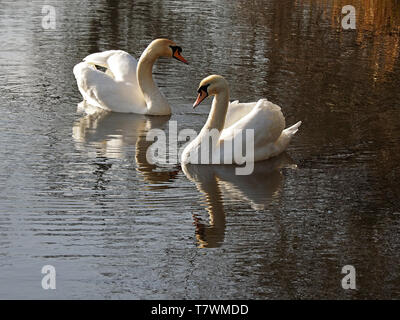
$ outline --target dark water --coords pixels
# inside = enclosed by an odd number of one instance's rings
[[[399,150],[400,126],[400,1],[352,1],[357,11],[357,30],[342,30],[341,9],[348,1],[237,0],[165,1],[44,1],[57,9],[56,30],[44,30],[41,25],[43,1],[0,2],[0,294],[0,298],[166,298],[170,299],[241,298],[262,299],[291,298],[332,298],[337,299],[400,298],[400,185]],[[257,165],[254,175],[237,178],[230,167],[188,167],[187,175],[176,165],[150,165],[144,155],[149,144],[144,138],[150,128],[168,129],[168,120],[178,121],[178,127],[200,130],[210,110],[206,105],[194,112],[191,108],[199,81],[210,73],[220,73],[230,81],[232,98],[246,102],[265,97],[282,106],[288,125],[302,119],[303,125],[284,156]],[[191,63],[188,67],[173,60],[160,60],[154,70],[157,81],[173,107],[171,119],[114,114],[85,117],[75,112],[81,99],[72,72],[73,66],[89,53],[119,48],[138,57],[150,41],[158,36],[176,40]],[[342,267],[348,263],[356,267],[357,291],[347,291],[341,288]],[[41,268],[49,263],[57,269],[57,290],[43,290]]]

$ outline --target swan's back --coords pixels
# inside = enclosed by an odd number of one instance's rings
[[[280,136],[285,127],[285,119],[282,112],[280,107],[278,105],[274,104],[266,99],[260,99],[254,109],[254,117],[255,127],[256,131],[259,127],[265,133],[259,136],[261,137],[255,137],[255,146],[262,145],[276,141]]]
[[[237,100],[230,103],[227,112],[225,121],[224,128],[228,128],[235,123],[252,111],[255,106],[256,106],[257,102],[243,103],[241,103]]]
[[[91,105],[107,110],[119,112],[132,112],[142,114],[147,112],[146,105],[143,94],[138,84],[136,75],[137,63],[136,59],[127,53],[121,50],[111,50],[103,52],[94,53],[85,57],[83,62],[78,63],[73,70],[79,90],[86,101]],[[96,69],[95,65],[107,68],[106,73]]]
[[[291,139],[298,130],[302,122],[299,122],[289,128],[285,129],[285,119],[279,106],[265,99],[260,99],[257,103],[253,103],[254,107],[239,120],[235,122],[230,126],[222,131],[220,138],[221,145],[230,144],[232,147],[237,135],[248,129],[254,129],[254,161],[261,161],[278,155],[286,149]],[[245,150],[245,139],[243,139],[242,146],[242,150]],[[252,107],[249,104],[242,104],[246,108]],[[241,111],[236,111],[237,116]],[[236,105],[236,107],[240,106],[241,104]],[[243,130],[239,132],[236,130]]]
[[[222,131],[221,138],[223,140],[228,140],[232,139],[236,136],[235,131],[238,130],[254,129],[255,147],[256,148],[275,141],[279,138],[285,126],[285,120],[280,107],[265,99],[261,99],[257,102],[254,102],[252,109],[251,107],[251,103],[243,104],[238,104],[238,106],[243,105],[245,108],[251,108],[251,110],[237,121],[227,128]],[[237,111],[235,115],[236,117],[241,111]]]
[[[124,51],[120,50],[109,50],[104,52],[94,53],[89,55],[82,60],[88,63],[100,66],[108,69],[108,72],[110,72],[115,80],[119,81],[123,81],[130,82],[136,85],[137,79],[136,75],[137,65],[137,60],[128,53]]]

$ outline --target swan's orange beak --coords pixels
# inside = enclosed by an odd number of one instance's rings
[[[197,98],[194,104],[193,105],[193,109],[199,105],[205,98],[207,98],[208,95],[207,94],[205,91],[201,90],[199,93]]]
[[[178,50],[176,50],[173,55],[173,57],[182,62],[186,64],[188,64],[188,61],[180,54]]]

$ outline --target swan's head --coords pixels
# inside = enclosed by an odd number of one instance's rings
[[[228,84],[224,77],[223,77],[219,75],[210,75],[202,80],[197,91],[198,92],[198,96],[193,106],[193,108],[197,107],[201,102],[209,96],[215,95],[219,93],[228,89]]]
[[[178,45],[174,42],[168,39],[156,39],[149,45],[148,49],[157,56],[162,57],[174,58],[188,65],[188,61],[181,55],[182,49],[181,47],[177,46]]]

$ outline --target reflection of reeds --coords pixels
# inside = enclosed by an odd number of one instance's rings
[[[342,14],[341,12],[343,7],[347,5],[352,5],[356,8],[357,29],[367,31],[371,31],[379,33],[384,32],[400,32],[400,1],[396,0],[354,0],[350,1],[346,0],[297,0],[295,4],[300,5],[306,3],[309,5],[312,4],[318,8],[330,13],[328,16],[330,15],[333,27],[341,28],[340,20]]]
[[[341,20],[343,16],[342,9],[345,5],[352,4],[356,10],[356,40],[358,45],[364,48],[364,43],[372,37],[372,47],[369,54],[370,58],[370,66],[373,70],[374,80],[382,80],[385,73],[393,71],[394,66],[399,56],[400,36],[400,1],[396,0],[354,0],[350,1],[346,0],[296,0],[298,6],[307,3],[307,5],[315,5],[318,9],[323,10],[323,17],[330,17],[331,27],[339,32],[345,33],[349,31],[342,29]]]

